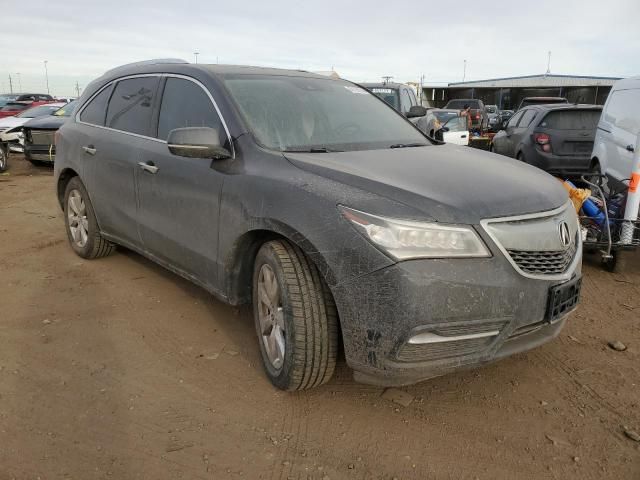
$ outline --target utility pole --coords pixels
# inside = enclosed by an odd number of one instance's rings
[[[79,97],[80,97],[80,88],[77,80],[75,86],[76,96]]]
[[[194,52],[195,62],[196,65],[198,62],[198,58],[199,52]]]
[[[44,60],[45,74],[46,82],[47,94],[50,94],[49,85],[48,74],[48,70],[47,66],[48,60]]]
[[[546,75],[549,75],[551,73],[550,70],[551,56],[552,52],[550,51],[548,51],[548,61]]]
[[[420,78],[420,83],[419,100],[419,104],[422,105],[423,105],[423,86],[425,78],[425,76],[423,73]]]
[[[10,74],[9,75],[9,79],[10,93],[13,94],[12,78]]]
[[[466,78],[466,75],[467,61],[468,60],[464,59],[463,68],[463,74],[462,81],[464,82]]]
[[[386,84],[390,82],[393,77],[391,76],[384,76],[382,77],[383,81],[383,84]]]

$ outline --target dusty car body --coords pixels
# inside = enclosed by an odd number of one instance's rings
[[[253,302],[257,333],[266,374],[276,387],[288,390],[308,389],[331,379],[340,336],[347,361],[359,381],[382,385],[408,384],[533,348],[557,336],[578,300],[581,265],[581,246],[576,215],[561,184],[543,172],[510,159],[464,147],[433,144],[401,115],[355,84],[298,71],[157,61],[117,68],[87,86],[76,113],[59,131],[54,177],[71,247],[86,259],[105,255],[120,243],[210,291],[219,299],[235,305]],[[191,94],[195,105],[207,109],[207,120],[188,121]]]

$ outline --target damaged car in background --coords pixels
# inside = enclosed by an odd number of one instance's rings
[[[27,160],[33,163],[41,163],[39,162],[52,163],[55,159],[55,134],[60,127],[71,117],[77,105],[77,101],[73,101],[60,108],[50,115],[29,120],[22,126],[22,130],[24,142],[24,155]]]
[[[197,284],[229,304],[253,304],[256,333],[266,375],[278,389],[299,390],[322,385],[332,377],[340,345],[358,381],[381,385],[404,385],[496,360],[541,345],[557,336],[579,299],[582,249],[576,213],[563,186],[545,172],[511,159],[461,146],[434,144],[402,115],[356,84],[300,71],[202,64],[163,60],[115,68],[88,86],[74,115],[59,129],[54,177],[70,246],[82,259],[105,257],[122,244]]]

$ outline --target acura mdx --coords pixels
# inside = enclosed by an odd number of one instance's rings
[[[258,342],[267,376],[275,386],[290,391],[317,386],[331,379],[340,347],[357,380],[380,385],[403,385],[488,362],[537,346],[557,336],[578,300],[581,274],[581,244],[576,213],[562,185],[543,171],[505,157],[463,147],[433,143],[400,113],[366,90],[350,82],[299,71],[252,67],[192,64],[175,60],[143,62],[113,69],[87,86],[73,115],[57,133],[55,180],[71,248],[81,257],[91,259],[109,255],[117,245],[125,246],[199,285],[223,301],[235,305],[252,303]]]

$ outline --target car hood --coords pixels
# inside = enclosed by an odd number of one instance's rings
[[[25,128],[56,129],[61,127],[69,117],[49,115],[44,116],[31,119],[24,124]]]
[[[448,223],[478,224],[481,219],[525,214],[554,209],[566,203],[568,195],[560,182],[541,170],[510,158],[467,147],[451,145],[332,153],[285,153],[286,158],[297,167],[351,186],[386,197],[421,211],[426,219]]]
[[[0,128],[6,129],[11,128],[22,125],[27,122],[31,118],[24,118],[12,116],[8,117],[0,118]]]

